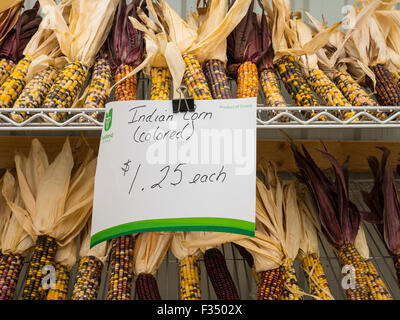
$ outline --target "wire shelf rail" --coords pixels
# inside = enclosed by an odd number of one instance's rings
[[[335,128],[400,128],[400,107],[292,107],[294,106],[274,108],[259,104],[257,107],[257,116],[256,123],[257,129],[271,129],[308,128],[312,129]],[[0,109],[0,131],[31,131],[100,131],[103,126],[103,121],[105,109],[81,108],[59,109],[48,109],[44,108],[30,109],[10,109]],[[24,115],[25,120],[22,122],[17,122],[13,119],[13,115]],[[61,121],[55,121],[49,114],[61,114]],[[352,112],[351,118],[343,119],[341,115]],[[385,117],[380,117],[383,113]]]

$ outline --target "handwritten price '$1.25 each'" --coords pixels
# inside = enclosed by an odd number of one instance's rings
[[[161,189],[165,187],[174,187],[179,185],[182,183],[194,184],[213,183],[224,183],[227,178],[227,173],[224,166],[221,166],[220,170],[214,172],[204,173],[196,173],[189,175],[189,179],[185,179],[184,169],[186,164],[182,163],[176,165],[167,165],[163,167],[159,170],[159,174],[157,179],[154,183],[150,184],[150,189]],[[140,163],[135,169],[133,165],[132,171],[134,172],[132,175],[132,181],[128,191],[129,196],[132,193],[134,186],[142,166]],[[131,170],[132,161],[128,159],[121,168],[123,176],[126,176]],[[141,190],[144,191],[146,187],[142,187]]]

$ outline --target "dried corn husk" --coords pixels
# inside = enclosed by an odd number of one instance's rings
[[[211,59],[217,59],[225,63],[227,60],[226,54],[227,44],[226,40],[227,38],[244,17],[252,1],[250,0],[236,0],[228,11],[228,1],[222,0],[212,0],[209,4],[197,31],[197,38],[190,49],[190,52],[194,54],[201,63]]]
[[[16,63],[26,55],[24,51],[28,45],[32,46],[32,42],[33,43],[40,37],[37,33],[39,27],[43,19],[38,15],[39,9],[39,4],[37,1],[35,5],[32,9],[26,10],[20,15],[14,29],[12,29],[4,40],[2,45],[0,48],[0,57],[4,57],[11,60]]]
[[[104,241],[98,244],[91,248],[90,247],[90,238],[91,220],[90,218],[88,222],[81,234],[81,241],[80,254],[79,252],[80,257],[90,256],[94,256],[98,259],[104,264],[106,259],[108,255],[109,249],[110,249],[108,241]]]
[[[200,249],[198,248],[189,248],[183,245],[184,241],[191,242],[191,241],[195,241],[202,238],[202,233],[200,232],[176,232],[173,234],[173,238],[171,242],[170,249],[171,251],[178,260],[182,260],[189,255],[194,256],[200,257],[202,253]]]
[[[17,5],[20,5],[24,2],[21,0],[2,0],[0,4],[0,12],[2,12],[13,7]]]
[[[68,138],[62,150],[49,166],[45,151],[38,140],[34,138],[28,159],[19,152],[15,157],[18,178],[25,209],[9,199],[7,201],[21,225],[35,242],[39,235],[47,235],[55,238],[60,246],[65,246],[79,234],[89,218],[93,200],[94,178],[97,160],[92,158],[93,152],[89,151],[86,159],[75,173],[71,176],[74,163]]]
[[[33,247],[34,243],[32,239],[21,226],[9,207],[7,206],[6,212],[3,211],[4,218],[4,228],[0,240],[0,248],[4,254],[19,254],[25,257],[28,253],[30,248]],[[5,198],[11,199],[22,206],[22,201],[20,191],[12,174],[7,171],[3,178],[3,181],[1,193],[6,195]],[[3,201],[5,203],[4,198]]]
[[[66,267],[69,272],[75,264],[76,263],[77,255],[77,239],[74,239],[71,241],[66,245],[58,248],[55,257],[55,263],[58,263]]]
[[[137,236],[134,251],[134,271],[135,275],[144,274],[150,274],[155,275],[165,256],[168,250],[171,243],[173,234],[168,232],[152,232],[148,233],[142,233]]]
[[[78,60],[87,67],[91,67],[95,60],[96,55],[105,41],[112,25],[113,17],[119,1],[117,0],[71,0],[72,5],[69,20],[67,22],[62,11],[53,0],[40,0],[41,5],[45,16],[43,20],[44,28],[53,31],[56,36],[62,52],[67,57],[69,61]]]
[[[364,260],[369,260],[370,256],[369,249],[365,235],[364,229],[362,225],[361,224],[357,235],[354,242],[354,245],[357,250],[361,256]]]
[[[325,28],[311,39],[300,44],[299,40],[295,31],[293,30],[294,26],[291,17],[292,14],[289,1],[272,0],[274,19],[273,17],[272,38],[272,43],[275,53],[274,63],[282,57],[286,55],[296,56],[309,55],[313,55],[326,44],[331,36],[340,25],[342,23],[337,23],[328,28]],[[266,5],[266,1],[264,1],[264,8]]]
[[[0,46],[2,45],[4,40],[7,35],[13,28],[17,22],[19,18],[22,8],[22,2],[20,1],[13,6],[4,10],[5,11],[0,10]]]

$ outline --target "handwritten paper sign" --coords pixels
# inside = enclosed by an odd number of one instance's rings
[[[136,101],[114,102],[107,104],[103,130],[101,139],[95,183],[91,245],[123,235],[142,232],[163,231],[211,231],[243,234],[253,236],[255,231],[256,143],[256,98],[244,99],[196,101],[194,112],[172,113],[172,101]]]

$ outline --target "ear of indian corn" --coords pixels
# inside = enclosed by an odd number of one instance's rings
[[[16,100],[23,89],[25,85],[25,78],[29,67],[32,60],[30,57],[25,57],[19,61],[8,78],[4,82],[0,88],[0,108],[11,108]]]
[[[69,284],[70,276],[69,268],[67,266],[60,263],[56,263],[55,266],[55,271],[56,275],[55,280],[55,286],[54,288],[50,288],[47,295],[47,300],[67,300],[68,298],[68,288]]]
[[[205,62],[204,68],[204,72],[210,88],[211,89],[212,97],[215,99],[230,99],[233,97],[228,78],[225,71],[225,67],[223,62],[217,59],[210,59]]]
[[[297,294],[296,292],[301,292],[301,290],[299,286],[298,286],[296,273],[294,267],[292,263],[290,263],[289,266],[285,267],[285,287],[282,294],[282,300],[302,300],[302,295]],[[295,292],[291,291],[291,289],[296,291]]]
[[[155,278],[152,274],[148,274],[140,273],[136,281],[136,291],[138,298],[138,300],[161,300],[161,297],[159,291],[157,282]]]
[[[36,108],[40,107],[43,102],[53,83],[57,75],[57,71],[54,67],[50,66],[33,77],[31,81],[26,85],[21,94],[18,98],[14,104],[13,108]],[[18,113],[12,113],[11,116],[13,120],[19,123],[22,122],[28,118],[28,115],[24,112],[20,112]]]
[[[15,67],[15,63],[11,60],[10,59],[2,58],[0,61],[0,85],[2,85],[6,79],[10,76],[12,72],[14,67]]]
[[[100,284],[101,279],[101,275],[103,264],[100,260],[93,256],[86,256],[81,258],[79,264],[77,273],[76,280],[72,294],[72,300],[96,300]]]
[[[367,278],[368,284],[370,288],[373,300],[393,300],[393,299],[386,286],[376,269],[372,262],[368,260],[364,263],[366,263],[366,268]]]
[[[280,268],[273,269],[266,271],[262,272],[261,280],[258,287],[257,300],[281,300],[284,289],[285,279],[285,271],[283,267],[278,267]]]
[[[13,300],[15,291],[17,284],[19,275],[21,270],[23,266],[24,260],[23,256],[19,254],[5,254],[0,257],[0,300]]]
[[[206,78],[202,70],[199,62],[193,54],[187,53],[183,55],[183,57],[185,64],[185,71],[184,75],[183,80],[187,88],[189,96],[190,96],[197,100],[211,100],[212,98],[211,92],[208,86]]]
[[[204,261],[206,268],[208,276],[217,296],[218,300],[239,300],[239,296],[231,275],[226,264],[225,259],[220,250],[216,248],[206,250],[204,254]]]
[[[238,70],[237,83],[238,87],[237,92],[237,97],[240,98],[257,97],[259,84],[258,79],[258,72],[256,64],[248,61],[242,64],[241,64]]]
[[[201,300],[200,275],[200,262],[198,256],[188,255],[184,259],[180,261],[180,265],[179,269],[180,275],[180,292],[181,300]]]
[[[365,263],[353,244],[346,244],[341,247],[337,251],[338,256],[342,263],[351,267],[354,268],[355,282],[354,281],[355,288],[350,288],[346,290],[347,294],[347,298],[350,300],[370,300],[371,298],[367,281],[365,270]]]
[[[83,104],[83,108],[94,108],[92,109],[100,108],[104,108],[108,95],[108,90],[111,85],[111,69],[106,59],[101,58],[96,60],[96,62],[93,68],[92,77],[89,86],[88,93]],[[93,112],[90,116],[94,119],[97,119],[97,113]],[[80,123],[84,121],[84,119],[80,119]]]
[[[56,240],[46,235],[43,236],[39,236],[36,243],[29,266],[28,273],[26,278],[22,296],[22,300],[42,300],[46,297],[46,292],[42,285],[42,280],[44,276],[43,271],[44,266],[52,266],[55,264],[54,260],[57,248]]]
[[[130,300],[131,294],[131,289],[133,277],[133,257],[134,239],[130,234],[113,239],[111,248],[110,281],[108,291],[108,300]]]
[[[320,105],[317,98],[308,84],[303,75],[300,67],[293,56],[285,56],[278,60],[277,65],[278,70],[280,74],[282,80],[288,92],[297,106],[318,106]]]
[[[169,70],[166,68],[162,68],[155,67],[151,68],[151,80],[152,84],[151,89],[151,95],[150,99],[153,100],[168,100],[170,99],[171,77]]]
[[[304,272],[305,270],[305,275],[311,294],[320,298],[323,300],[333,300],[332,295],[330,291],[325,273],[322,265],[320,260],[316,254],[310,254],[302,259],[302,265]]]
[[[137,81],[137,74],[133,74],[135,75],[129,77],[117,85],[115,89],[115,97],[117,101],[127,101],[136,99]],[[132,65],[123,64],[118,67],[115,73],[115,83],[121,80],[127,75],[135,69]]]
[[[348,100],[352,103],[353,106],[376,106],[377,104],[367,93],[353,78],[347,71],[341,71],[333,74],[333,80],[337,86]]]
[[[286,107],[287,105],[281,93],[278,80],[274,70],[272,69],[264,69],[260,74],[260,81],[261,85],[266,101],[267,106],[276,107]]]
[[[75,60],[66,64],[64,68],[58,74],[43,104],[43,108],[59,108],[61,109],[70,108],[78,95],[86,79],[88,72],[87,67],[77,60]],[[59,112],[57,113],[51,112],[50,117],[56,121],[60,121],[64,115],[63,113]]]
[[[374,89],[372,81],[368,81],[370,86],[372,90],[376,89],[376,97],[381,106],[400,106],[400,89],[395,80],[393,74],[383,65],[379,64],[377,65],[369,67],[374,73],[376,80],[376,86]]]

